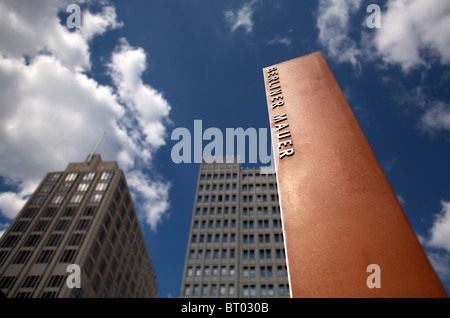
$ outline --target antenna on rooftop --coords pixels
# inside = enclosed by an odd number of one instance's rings
[[[98,142],[89,156],[88,156],[87,160],[86,160],[88,164],[89,164],[93,156],[98,149],[101,144],[103,141],[107,133],[105,130],[102,136]]]

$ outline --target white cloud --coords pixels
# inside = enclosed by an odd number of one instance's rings
[[[6,230],[9,225],[9,224],[0,223],[0,238],[2,237]]]
[[[441,213],[437,214],[433,225],[430,231],[430,238],[426,241],[426,246],[445,249],[446,251],[450,253],[450,202],[441,201],[442,208]]]
[[[428,251],[427,256],[429,260],[441,281],[445,284],[446,284],[450,283],[450,255],[448,254]]]
[[[360,10],[361,0],[320,0],[317,18],[317,26],[319,30],[318,40],[324,47],[328,55],[335,60],[342,63],[348,62],[358,69],[363,59],[370,61],[379,58],[387,64],[400,66],[404,72],[408,73],[411,69],[419,67],[429,67],[432,61],[438,61],[443,64],[450,64],[450,36],[450,2],[446,0],[391,0],[387,2],[386,7],[381,16],[381,23],[382,27],[370,33],[365,21],[369,15],[365,11]],[[351,26],[352,22],[357,27],[353,30]],[[354,35],[350,36],[351,31],[356,31]],[[361,37],[356,39],[355,35]]]
[[[360,0],[320,0],[317,19],[317,26],[319,30],[319,42],[325,47],[327,55],[339,62],[352,64],[354,67],[359,68],[361,52],[356,41],[355,41],[349,36],[350,30],[350,15],[358,11],[360,7]]]
[[[93,14],[87,10],[84,14],[83,12],[82,21],[82,25],[80,31],[83,37],[88,41],[92,39],[95,35],[99,35],[105,33],[109,29],[113,29],[122,27],[123,23],[117,21],[117,15],[114,6],[104,6],[100,14]]]
[[[441,201],[442,210],[435,216],[434,222],[429,232],[427,237],[419,235],[418,236],[419,241],[426,250],[427,256],[440,279],[446,285],[450,284],[450,202]]]
[[[431,132],[442,130],[450,130],[450,104],[442,101],[433,102],[423,115],[421,119],[422,128],[426,131]]]
[[[82,71],[90,68],[89,40],[111,28],[122,26],[117,20],[114,8],[110,5],[95,14],[83,11],[85,32],[70,32],[60,22],[56,14],[67,7],[67,2],[46,0],[37,5],[37,1],[9,1],[0,3],[0,105],[0,175],[15,189],[0,194],[0,209],[2,214],[10,218],[16,215],[29,194],[33,191],[46,172],[65,169],[68,163],[85,159],[103,132],[107,131],[108,135],[101,147],[101,153],[104,160],[117,160],[127,176],[131,175],[132,181],[130,185],[137,211],[154,230],[168,208],[168,194],[169,184],[153,180],[138,169],[142,167],[151,168],[153,154],[164,142],[165,128],[170,110],[170,105],[159,92],[143,82],[141,77],[146,68],[146,54],[142,48],[132,48],[124,39],[112,55],[109,67],[114,86],[102,85]],[[37,28],[46,26],[43,30],[36,33]],[[23,59],[24,54],[30,59]]]
[[[266,42],[269,45],[282,44],[288,47],[292,44],[292,39],[286,36],[282,37],[281,37],[277,35],[272,39]]]
[[[387,9],[382,15],[382,28],[378,29],[375,35],[375,45],[379,54],[386,63],[400,65],[402,69],[406,72],[415,67],[427,65],[427,62],[424,56],[424,51],[432,55],[438,57],[441,63],[445,64],[450,63],[450,36],[450,2],[446,0],[437,0],[433,1],[425,0],[397,0],[387,2]]]
[[[33,56],[41,52],[50,52],[66,65],[73,67],[80,67],[86,69],[90,68],[88,45],[79,32],[68,32],[67,27],[61,24],[57,14],[61,11],[65,11],[67,5],[75,1],[63,0],[49,0],[37,1],[18,0],[14,1],[4,1],[0,2],[0,45],[2,54],[8,58],[13,58],[18,59],[25,55]]]
[[[232,33],[239,27],[243,27],[247,33],[252,32],[254,24],[252,18],[254,11],[254,5],[260,0],[251,0],[245,4],[239,9],[235,11],[231,10],[226,10],[224,13],[225,19],[230,25]]]
[[[406,205],[406,200],[402,197],[404,196],[398,195],[397,194],[397,198],[399,202],[402,206]]]
[[[121,44],[117,51],[113,54],[111,63],[109,65],[112,78],[118,90],[118,94],[120,98],[128,107],[138,121],[140,130],[138,135],[144,135],[147,143],[155,148],[165,144],[164,139],[166,133],[165,128],[160,122],[167,117],[170,111],[170,106],[161,93],[149,86],[143,83],[141,77],[146,68],[146,55],[142,48],[133,48],[123,39]]]

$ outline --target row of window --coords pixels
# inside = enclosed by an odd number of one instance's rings
[[[205,184],[207,185],[200,184],[199,187],[199,191],[204,191],[204,190],[208,191],[213,190],[211,191],[222,190],[236,190],[237,188],[237,184],[235,183],[229,184],[231,183],[228,183],[224,184],[211,184],[213,185]]]
[[[204,284],[202,285],[186,285],[184,288],[184,296],[235,296],[235,288],[234,284],[219,284],[221,285],[213,284]],[[265,297],[266,296],[275,296],[274,284],[263,284],[258,286],[259,290],[259,296]],[[247,297],[252,296],[257,296],[256,285],[244,285],[242,290],[243,296]],[[289,296],[289,286],[286,284],[279,284],[278,287],[278,292],[277,296]]]
[[[243,259],[246,260],[251,260],[255,259],[256,255],[255,257],[257,251],[253,249],[249,250],[245,249],[244,251],[243,249]],[[259,252],[259,259],[271,259],[272,257],[272,250],[270,249],[260,249]],[[285,254],[284,249],[276,249],[275,251],[275,255],[276,259],[285,259]]]
[[[227,207],[221,208],[223,207],[215,207],[203,208],[197,207],[196,210],[195,214],[198,215],[222,215],[222,213],[225,215],[229,214],[230,209]],[[257,207],[256,210],[258,215],[268,215],[269,211],[269,207]],[[245,215],[253,215],[254,213],[254,208],[252,207],[244,207],[242,210],[242,214]],[[272,214],[279,214],[279,208],[278,206],[275,206],[271,207]],[[231,211],[235,211],[235,207],[234,210]]]
[[[192,249],[189,253],[189,259],[216,259],[223,258],[221,259],[231,258],[231,259],[235,258],[235,249],[208,249],[204,250],[202,249],[196,250]],[[242,256],[244,260],[254,260],[258,251],[251,249],[244,249],[242,252]],[[272,249],[259,249],[259,259],[272,259]],[[285,253],[284,249],[275,249],[275,259],[285,259]]]
[[[236,214],[236,207],[220,207],[214,208],[216,207],[209,207],[211,208],[206,208],[200,209],[202,208],[196,208],[196,210],[195,214],[198,215],[199,215],[202,213],[204,215],[210,214],[208,215],[216,215],[214,214],[221,215],[227,215],[231,213],[232,214]]]
[[[258,237],[258,243],[271,243],[271,235],[269,234],[259,234]],[[243,237],[243,243],[245,244],[250,243],[248,244],[255,243],[255,235],[251,234],[247,235],[248,234],[244,234]],[[283,235],[280,233],[276,233],[274,234],[273,235],[273,239],[275,243],[283,242]]]
[[[259,215],[268,215],[268,212],[269,208],[267,207],[258,207],[256,208],[258,216]],[[242,214],[245,215],[252,215],[254,214],[254,210],[253,207],[244,207],[242,211]],[[279,206],[273,206],[272,208],[271,206],[272,214],[278,214],[280,213]]]
[[[195,271],[193,267],[188,267],[187,272],[187,276],[190,277],[194,276],[194,275],[198,277],[201,276],[205,276],[207,277],[211,275],[211,276],[215,277],[219,276],[220,272],[220,276],[224,277],[229,276],[234,276],[235,274],[235,266],[231,265],[232,266],[221,266],[220,268],[217,266],[211,266],[213,267],[207,266],[203,267],[203,268],[199,266],[195,267]]]
[[[197,200],[198,203],[205,202],[205,203],[212,202],[230,202],[230,198],[232,202],[236,202],[237,198],[237,195],[235,194],[230,195],[226,194],[227,195],[210,195],[212,196],[206,195],[198,195]],[[256,199],[256,202],[268,202],[268,195],[264,194],[260,195],[255,195]],[[242,198],[243,202],[245,203],[249,202],[253,202],[253,199],[254,195],[244,195]],[[271,194],[269,199],[273,202],[278,200],[278,196],[275,194]]]
[[[216,173],[214,174],[201,174],[200,179],[201,180],[223,180],[228,179],[226,180],[233,179],[237,179],[238,176],[237,173]]]
[[[230,202],[230,197],[232,202],[236,202],[237,198],[237,196],[236,194],[232,194],[231,196],[227,194],[228,195],[217,195],[217,202]],[[205,196],[200,195],[197,197],[197,201],[198,203],[202,202],[206,203],[211,202],[216,202],[216,195],[211,195],[211,201],[209,195],[203,195]]]
[[[275,296],[274,285],[270,284],[267,285],[265,284],[259,286],[259,296],[263,297],[270,296]],[[256,291],[257,287],[254,285],[244,285],[243,288],[243,295],[244,297],[248,297],[257,296]],[[282,284],[278,285],[278,292],[277,296],[282,296],[280,297],[289,296],[289,285],[287,284]]]
[[[257,222],[253,220],[244,220],[243,223],[243,229],[253,229],[255,224],[257,224],[258,229],[266,229],[270,227],[269,224],[270,224],[269,220],[258,220]],[[273,229],[274,228],[278,228],[281,227],[281,220],[279,219],[275,219],[271,221]]]
[[[64,200],[66,196],[61,194],[57,194],[52,197],[50,204],[56,205],[60,205]],[[101,200],[103,196],[103,194],[95,193],[90,196],[89,203],[96,204],[100,203]],[[80,194],[74,194],[71,198],[69,202],[69,203],[74,204],[79,204],[83,201],[84,195]],[[33,205],[41,205],[46,200],[46,196],[39,195],[35,197],[31,203]]]
[[[221,180],[228,179],[226,180],[233,179],[237,179],[239,174],[235,173],[215,173],[211,174],[207,173],[202,173],[200,177],[200,180]],[[242,173],[241,175],[243,180],[250,178],[268,178],[269,174],[249,173]],[[269,176],[273,178],[273,174]]]
[[[222,234],[215,234],[214,237],[214,243],[226,243],[230,242],[232,243],[236,241],[236,236],[233,232],[229,235],[226,233]],[[193,234],[191,238],[191,243],[205,243],[203,242],[209,243],[213,243],[213,235],[211,234],[206,234],[208,235],[201,234],[199,235]]]
[[[207,220],[199,221],[195,220],[193,225],[195,230],[196,229],[201,228],[201,229],[212,228],[226,228],[230,227],[231,228],[235,228],[236,226],[236,220],[213,220],[205,221]]]
[[[224,184],[221,183],[217,184],[205,184],[207,185],[201,184],[199,186],[199,191],[208,191],[213,190],[211,191],[222,190],[236,190],[237,188],[237,184],[235,183],[231,183],[233,184],[228,183]],[[275,183],[271,183],[267,184],[265,183],[263,184],[243,184],[242,186],[242,190],[245,191],[251,191],[255,190],[257,191],[270,189],[268,190],[273,190],[277,187]]]
[[[201,286],[201,295],[200,292],[200,285],[186,285],[184,290],[185,292],[185,296],[235,296],[235,289],[234,284],[222,284],[218,285],[216,284],[206,285],[206,284]]]
[[[216,277],[220,276],[224,277],[231,276],[235,276],[236,273],[235,266],[231,265],[232,266],[203,266],[191,267],[191,266],[187,268],[187,276],[190,277],[196,276],[197,277],[210,277],[208,276]],[[280,277],[286,277],[287,273],[286,266],[277,266],[275,271],[272,266],[260,266],[258,276],[261,277],[273,277],[275,274]],[[242,277],[246,278],[251,277],[257,277],[255,266],[246,267],[248,266],[242,268]]]
[[[257,190],[255,191],[264,190],[270,189],[268,190],[273,190],[277,187],[276,183],[271,183],[267,184],[263,183],[265,184],[254,184],[256,185],[250,184],[243,184],[242,186],[242,190],[245,191],[250,191]]]
[[[35,250],[20,250],[15,256],[11,264],[23,264],[27,263],[34,251]],[[55,250],[51,249],[42,249],[37,258],[36,261],[37,264],[42,264],[49,263],[55,254]],[[59,263],[70,263],[74,261],[77,251],[76,249],[65,249],[62,254],[59,260]],[[7,255],[10,253],[6,254]]]
[[[260,266],[258,276],[261,277],[273,277],[274,275],[273,271],[272,266]],[[247,267],[243,267],[242,276],[246,278],[249,277],[253,278],[257,276],[256,272],[256,268],[254,266],[251,266]],[[276,269],[276,275],[279,277],[286,277],[287,275],[287,267],[285,266],[277,266]]]
[[[268,195],[264,194],[260,195],[244,195],[242,198],[244,203],[251,202],[253,202],[253,197],[256,197],[256,202],[267,202],[268,200]],[[270,195],[270,199],[273,203],[273,201],[278,201],[278,197],[276,194],[272,194]]]
[[[196,235],[198,234],[193,234],[191,238],[191,243],[227,243],[229,242],[234,243],[236,240],[236,235],[233,233],[230,234],[225,233],[221,234],[215,234],[214,239],[212,234],[203,235],[205,234]],[[271,234],[258,234],[258,243],[271,243]],[[243,243],[248,244],[255,243],[255,234],[243,234]],[[273,241],[276,243],[283,242],[283,237],[282,233],[273,233]]]
[[[39,219],[36,223],[31,232],[45,232],[52,221],[51,219]],[[11,231],[20,233],[26,231],[32,221],[24,220],[18,220],[14,225]],[[53,231],[66,231],[68,227],[72,221],[69,219],[60,219],[56,224]],[[90,218],[85,218],[81,217],[74,229],[78,231],[83,231],[87,229],[90,222]],[[2,247],[14,247],[17,241],[13,238],[17,236],[10,234],[4,241],[2,244]],[[91,208],[87,211],[93,211]]]
[[[67,193],[71,188],[73,183],[79,174],[74,172],[66,175],[64,182],[60,186],[57,192],[60,193]],[[103,172],[100,178],[101,182],[97,183],[95,190],[101,192],[105,191],[108,185],[108,181],[112,178],[112,172]],[[89,182],[93,180],[95,176],[94,172],[84,174],[83,181],[78,185],[77,192],[86,192],[90,186]],[[48,179],[48,183],[44,184],[40,190],[40,192],[44,193],[48,193],[52,191],[54,184],[51,182],[55,182],[59,179],[60,175],[59,173],[55,173],[50,175]],[[52,198],[51,203],[57,205],[62,203],[66,195],[64,194],[57,194]],[[47,196],[41,195],[37,195],[33,200],[31,204],[36,205],[42,204],[45,200]],[[80,194],[76,194],[71,197],[70,203],[77,204],[81,203],[84,195]],[[93,194],[91,197],[89,202],[94,203],[100,203],[103,194]]]
[[[212,250],[208,249],[207,250],[203,250],[199,249],[201,250],[190,250],[189,257],[189,259],[220,259],[218,258],[225,259],[229,258],[234,260],[235,256],[235,249],[216,249]]]
[[[54,174],[50,174],[47,180],[47,182],[51,182],[53,183],[59,180],[61,173],[52,173]],[[66,175],[65,180],[71,182],[75,181],[79,174],[75,172],[71,172]],[[96,174],[95,172],[88,172],[83,175],[83,181],[92,181],[94,178]],[[108,171],[104,171],[106,172],[102,172],[102,174],[100,178],[100,180],[110,180],[112,177],[113,173]]]

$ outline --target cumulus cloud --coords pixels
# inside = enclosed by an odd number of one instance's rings
[[[359,68],[361,51],[357,42],[350,37],[351,24],[350,23],[350,15],[358,11],[360,7],[360,0],[320,0],[317,18],[317,27],[319,31],[318,39],[320,44],[324,46],[328,55],[332,58],[339,62],[352,64],[354,67]]]
[[[418,236],[421,243],[426,249],[426,252],[429,259],[440,279],[445,283],[450,283],[450,206],[450,202],[445,201],[441,201],[441,211],[435,215],[435,219],[427,237],[422,236]]]
[[[367,14],[365,8],[361,8],[361,0],[320,0],[317,17],[317,27],[319,31],[318,40],[330,57],[339,62],[346,63],[351,63],[354,67],[359,68],[364,59],[371,60],[378,57],[388,65],[398,65],[406,73],[417,67],[429,67],[432,61],[438,61],[443,64],[450,64],[450,39],[448,35],[450,31],[450,2],[446,0],[429,1],[425,0],[392,0],[388,1],[381,16],[382,27],[371,33],[366,25]]]
[[[434,223],[430,231],[430,238],[427,240],[426,245],[431,247],[442,248],[446,250],[446,251],[450,253],[450,202],[441,201],[442,209],[440,213],[436,215]]]
[[[438,102],[433,102],[423,115],[421,119],[422,128],[426,131],[433,133],[434,131],[445,130],[450,130],[450,104],[442,101],[436,101]]]
[[[81,29],[71,32],[58,19],[58,12],[64,11],[70,1],[47,1],[9,1],[0,3],[0,111],[0,176],[12,190],[0,194],[0,211],[5,216],[13,219],[47,171],[64,170],[69,162],[83,161],[103,132],[109,133],[100,151],[104,160],[117,160],[119,164],[132,179],[130,187],[138,212],[154,230],[169,206],[168,197],[169,184],[151,179],[141,168],[151,166],[153,153],[164,143],[165,127],[169,119],[170,105],[160,93],[142,81],[142,75],[147,68],[145,51],[141,48],[133,48],[123,38],[113,53],[107,66],[110,71],[112,85],[101,85],[93,77],[89,77],[85,71],[91,68],[89,41],[112,28],[120,27],[114,8],[107,2],[101,3],[107,5],[97,13],[81,12],[85,19]],[[42,32],[36,32],[36,26],[43,27]]]
[[[94,14],[89,11],[85,12],[82,17],[82,26],[80,29],[81,35],[89,42],[95,35],[99,35],[105,33],[109,29],[114,29],[122,27],[123,23],[118,21],[116,12],[114,6],[108,5],[110,6],[104,6],[100,14]]]
[[[233,32],[240,27],[243,27],[247,33],[251,33],[253,29],[254,21],[253,23],[252,17],[254,13],[255,8],[254,7],[259,0],[251,0],[243,5],[242,7],[237,10],[226,10],[224,13],[225,20],[229,23],[232,32]]]
[[[375,46],[379,54],[386,63],[399,65],[406,73],[415,67],[428,65],[426,56],[436,56],[442,64],[446,64],[450,63],[450,39],[448,35],[450,32],[450,2],[446,0],[438,0],[434,1],[422,0],[397,0],[388,2],[386,11],[382,14],[382,27],[375,34]]]
[[[292,41],[292,39],[286,36],[282,37],[277,35],[272,39],[268,41],[265,42],[269,45],[271,45],[282,44],[288,47],[291,45]]]

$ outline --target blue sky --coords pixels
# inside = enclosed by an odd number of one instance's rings
[[[319,50],[323,52],[425,251],[446,288],[450,292],[450,130],[450,27],[450,4],[447,0],[377,1],[342,0],[298,1],[279,0],[217,1],[200,0],[100,1],[51,0],[39,1],[0,1],[0,231],[4,231],[47,171],[66,169],[67,162],[84,161],[105,130],[108,134],[99,151],[104,160],[117,160],[125,171],[141,221],[160,288],[159,297],[178,297],[181,281],[199,165],[195,163],[174,164],[170,152],[178,141],[170,139],[173,129],[184,127],[193,133],[194,120],[202,120],[203,128],[269,128],[268,123],[262,68]],[[65,8],[73,2],[81,6],[81,26],[78,30],[67,29]],[[370,3],[381,7],[381,28],[368,28],[366,22],[370,14],[365,11]]]

